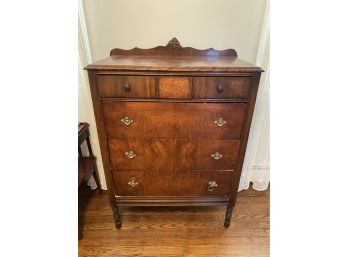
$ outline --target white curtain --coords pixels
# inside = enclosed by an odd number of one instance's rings
[[[261,77],[258,94],[255,107],[246,153],[239,186],[239,190],[248,189],[251,181],[255,190],[265,190],[268,188],[270,180],[270,146],[269,142],[270,138],[269,131],[270,115],[269,96],[269,60],[270,40],[269,17],[269,0],[266,3],[264,18],[260,38],[257,58],[256,60],[256,64],[265,70]]]

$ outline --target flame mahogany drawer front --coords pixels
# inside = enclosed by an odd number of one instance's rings
[[[163,139],[167,138],[186,139],[239,139],[245,114],[246,107],[246,103],[169,103],[147,102],[123,102],[107,101],[102,103],[102,107],[106,132],[109,138],[120,138],[124,139],[133,138],[152,138]]]
[[[129,140],[109,139],[109,148],[111,167],[115,169],[160,170],[176,170],[184,172],[187,170],[233,170],[235,166],[237,158],[240,142],[239,140],[177,140],[175,139]]]
[[[164,172],[152,170],[143,171],[131,170],[112,170],[116,191],[116,195],[121,196],[203,196],[207,197],[216,196],[228,196],[229,190],[229,183],[228,183],[231,173],[224,171],[212,171],[198,172],[188,171],[184,173],[177,171],[170,171]]]
[[[116,227],[121,228],[121,221],[118,206],[153,206],[227,205],[224,226],[228,228],[236,200],[238,188],[259,81],[262,69],[240,60],[235,50],[231,49],[219,51],[213,49],[201,50],[182,47],[175,38],[166,45],[148,49],[135,48],[131,50],[114,49],[110,52],[111,57],[87,66],[103,164],[111,206],[114,214]]]

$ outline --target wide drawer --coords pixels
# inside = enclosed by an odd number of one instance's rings
[[[173,139],[161,140],[131,140],[109,139],[109,149],[111,165],[112,168],[120,169],[143,170],[178,170],[184,172],[188,170],[234,170],[238,155],[240,140],[177,140]]]
[[[248,99],[250,84],[250,77],[193,77],[192,96],[193,99],[235,99],[246,100]]]
[[[129,102],[103,101],[102,105],[104,120],[107,136],[110,138],[116,138],[125,139],[132,138],[179,139],[239,139],[246,109],[246,104],[242,103],[170,103],[148,102]]]
[[[231,173],[227,171],[210,171],[198,172],[190,171],[183,173],[179,171],[170,171],[166,172],[156,171],[116,170],[112,170],[116,196],[226,196],[229,194],[229,190],[231,183]]]
[[[98,85],[98,92],[100,97],[105,97],[128,98],[156,98],[156,89],[155,78],[150,76],[133,76],[111,75],[98,75],[97,83]]]

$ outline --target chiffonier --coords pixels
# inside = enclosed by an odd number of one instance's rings
[[[134,48],[130,50],[116,49],[111,50],[110,56],[87,66],[97,128],[110,202],[114,215],[116,227],[121,228],[120,206],[190,206],[227,205],[224,226],[229,227],[232,211],[236,201],[240,177],[261,73],[262,69],[239,59],[235,50],[229,49],[220,51],[213,49],[200,50],[189,47],[182,47],[177,39],[173,38],[166,46],[160,46],[149,49]]]

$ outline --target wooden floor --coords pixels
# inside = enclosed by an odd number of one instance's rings
[[[251,189],[240,192],[234,209],[230,227],[226,230],[223,226],[224,217],[226,208],[222,206],[216,207],[124,207],[120,209],[122,217],[122,227],[119,231],[115,227],[113,217],[106,194],[95,194],[86,208],[85,224],[83,234],[83,239],[79,241],[79,257],[96,256],[100,257],[119,256],[199,256],[212,257],[216,256],[253,257],[269,256],[269,190],[261,192]]]

